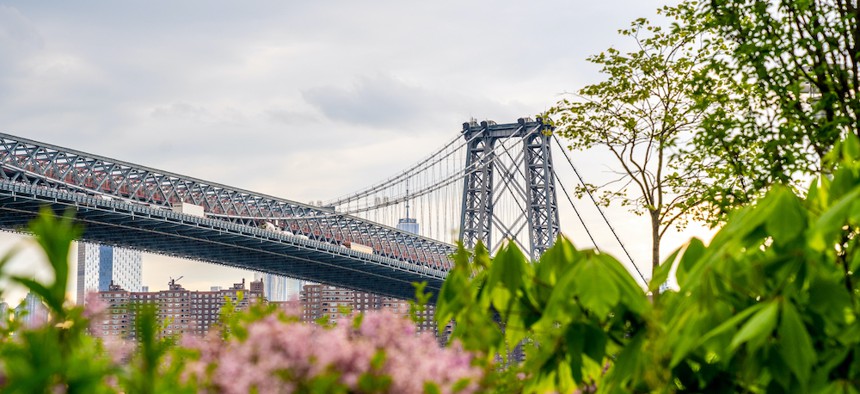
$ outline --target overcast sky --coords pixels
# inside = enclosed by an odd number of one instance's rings
[[[0,1],[0,131],[298,201],[327,200],[395,173],[453,137],[470,117],[508,122],[545,111],[565,93],[599,80],[598,70],[584,59],[612,45],[623,49],[631,44],[615,33],[637,17],[652,17],[663,1],[626,0],[610,1],[243,1],[10,1]],[[144,283],[155,289],[165,288],[168,277],[184,275],[186,288],[207,289],[211,285],[227,285],[251,273],[209,265],[148,255],[144,259]],[[644,221],[616,208],[609,213],[642,267],[647,266],[649,243]],[[576,153],[576,162],[587,178],[599,180],[613,163],[599,161],[599,152]],[[566,212],[562,218],[563,232],[579,238],[578,226]],[[18,269],[31,269],[38,258],[31,250],[16,261]],[[0,246],[7,248],[23,237],[2,235]],[[685,237],[673,235],[666,249],[677,247]],[[605,249],[618,251],[605,233]]]

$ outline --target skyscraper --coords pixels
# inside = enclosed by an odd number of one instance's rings
[[[47,308],[39,296],[31,291],[26,296],[14,310],[17,319],[19,319],[24,327],[33,328],[40,326],[48,321],[49,313]]]
[[[419,235],[419,225],[416,218],[410,218],[406,217],[408,218],[403,218],[399,219],[398,223],[396,226],[397,229],[412,233],[418,235]]]
[[[268,301],[282,302],[283,301],[298,300],[304,283],[301,280],[289,278],[284,276],[258,272],[254,272],[254,281],[263,281],[265,296]]]
[[[116,285],[131,291],[140,291],[142,282],[142,252],[108,246],[79,242],[78,246],[77,287],[77,303],[83,305],[86,293],[96,291],[108,291],[112,282]]]

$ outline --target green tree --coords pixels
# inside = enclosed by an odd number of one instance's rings
[[[700,102],[720,105],[723,109],[709,114],[695,140],[695,152],[718,165],[709,168],[708,175],[715,181],[708,195],[715,206],[723,208],[723,212],[752,200],[773,184],[789,185],[795,188],[821,172],[832,171],[822,159],[835,143],[849,134],[860,135],[860,99],[858,95],[858,77],[860,16],[857,1],[827,0],[783,0],[775,2],[760,0],[714,0],[683,16],[684,20],[704,25],[711,36],[720,38],[725,46],[725,55],[712,60],[707,73],[699,76]],[[722,81],[736,87],[728,92],[713,88],[713,81]]]
[[[602,191],[602,203],[607,205],[616,200],[639,215],[646,214],[649,220],[652,247],[651,260],[652,270],[656,270],[660,260],[660,243],[669,228],[684,226],[689,218],[708,215],[708,211],[699,209],[707,183],[704,168],[709,166],[692,152],[683,149],[711,108],[696,101],[697,86],[694,82],[706,63],[722,48],[719,41],[703,40],[702,26],[681,19],[694,9],[695,3],[685,3],[675,7],[665,7],[658,11],[675,23],[670,29],[658,26],[643,18],[633,22],[630,28],[619,31],[621,35],[632,40],[636,49],[627,53],[611,48],[587,59],[598,66],[607,79],[580,89],[574,99],[564,99],[550,110],[561,135],[568,138],[571,149],[583,150],[598,147],[607,149],[615,160],[615,178],[603,185],[583,185],[577,191]]]

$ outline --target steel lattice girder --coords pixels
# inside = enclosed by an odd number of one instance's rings
[[[523,156],[517,155],[516,160],[523,160],[525,170],[527,217],[529,232],[531,258],[536,259],[553,244],[559,233],[559,222],[554,175],[552,164],[549,134],[553,128],[541,120],[534,121],[519,119],[517,123],[505,124],[496,124],[492,122],[470,123],[463,123],[463,136],[469,143],[467,153],[462,206],[460,239],[467,248],[473,248],[478,241],[482,241],[489,250],[493,250],[492,240],[494,195],[493,173],[495,169],[494,150],[495,142],[501,139],[523,138]]]
[[[355,217],[336,213],[331,210],[264,195],[153,169],[0,133],[0,179],[10,184],[28,185],[68,194],[87,196],[168,213],[170,205],[181,202],[203,206],[209,219],[249,227],[258,227],[264,220],[282,222],[285,230],[306,236],[311,240],[336,246],[346,242],[354,242],[374,246],[374,256],[395,260],[445,273],[451,266],[450,256],[456,250],[452,245],[422,237]]]
[[[524,146],[526,173],[528,188],[528,194],[531,252],[531,257],[534,261],[539,258],[541,254],[551,247],[559,233],[559,221],[555,185],[555,174],[552,167],[550,136],[542,132],[529,134],[523,141]]]
[[[492,156],[494,140],[480,136],[469,143],[466,162],[466,168],[467,174],[464,180],[463,203],[461,214],[461,232],[460,239],[467,249],[474,249],[478,240],[482,240],[487,246],[491,243],[492,209],[492,186],[495,161]],[[467,140],[473,137],[465,131]]]

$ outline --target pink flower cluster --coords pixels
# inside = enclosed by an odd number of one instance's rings
[[[424,392],[426,382],[432,382],[444,393],[458,392],[471,394],[477,390],[484,371],[471,365],[472,355],[459,348],[441,348],[430,334],[417,335],[413,323],[389,312],[383,311],[365,315],[360,326],[356,329],[350,320],[341,321],[336,327],[328,329],[312,325],[283,321],[273,314],[247,326],[247,338],[242,341],[235,339],[225,342],[218,338],[183,338],[183,346],[200,351],[200,359],[185,364],[186,374],[214,392],[235,393],[247,393],[253,390],[263,393],[290,393],[304,387],[316,377],[333,376],[344,389],[353,392],[359,391],[359,382],[362,376],[391,377],[386,392],[407,394]],[[384,362],[374,367],[374,359],[380,352],[384,354]]]
[[[92,320],[98,319],[104,317],[109,305],[101,298],[98,292],[88,292],[85,297],[83,316],[84,318]]]

